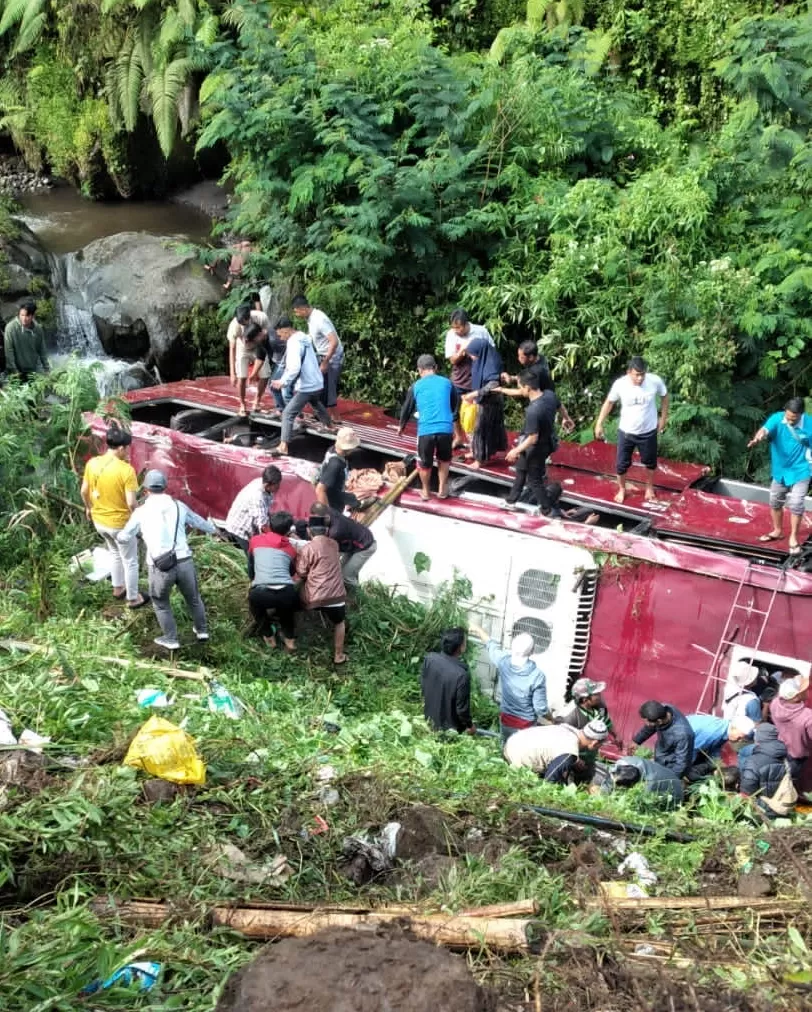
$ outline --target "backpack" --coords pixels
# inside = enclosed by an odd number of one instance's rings
[[[777,788],[771,797],[761,796],[760,800],[773,812],[779,816],[785,816],[791,813],[798,799],[798,794],[792,780],[788,763],[785,762],[785,772]]]

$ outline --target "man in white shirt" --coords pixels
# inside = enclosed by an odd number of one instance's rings
[[[324,312],[311,306],[305,296],[299,295],[292,300],[293,313],[296,317],[307,320],[309,337],[313,344],[317,356],[319,367],[324,377],[322,402],[327,409],[332,411],[334,421],[338,422],[339,418],[336,411],[339,381],[344,359],[344,350],[334,325]]]
[[[655,502],[654,479],[657,463],[657,437],[665,428],[668,416],[669,397],[665,384],[659,376],[647,372],[647,362],[640,356],[630,358],[626,374],[614,382],[605,401],[602,406],[594,428],[595,438],[601,441],[604,437],[604,423],[618,401],[621,406],[617,447],[617,471],[618,491],[615,497],[616,503],[623,503],[626,495],[626,484],[625,475],[631,465],[634,449],[638,449],[641,462],[647,470],[645,501]],[[661,399],[658,421],[657,400],[658,395]]]
[[[450,319],[450,328],[447,332],[445,340],[444,355],[451,365],[450,379],[457,395],[454,413],[454,430],[453,449],[467,448],[468,442],[459,420],[459,409],[463,396],[472,390],[472,361],[466,351],[469,342],[476,338],[483,338],[493,345],[493,340],[486,327],[471,322],[466,311],[460,308],[453,310]]]
[[[548,783],[565,784],[576,765],[581,750],[596,751],[608,736],[607,726],[602,719],[592,719],[581,729],[564,724],[539,725],[518,730],[507,739],[504,748],[504,757],[510,765],[530,768]]]
[[[243,340],[244,328],[253,321],[267,334],[270,329],[270,320],[264,312],[254,309],[247,303],[238,306],[227,330],[227,338],[229,346],[229,371],[231,384],[237,386],[240,405],[239,416],[246,416],[248,412],[245,400],[247,382],[250,370],[255,358],[254,353],[247,348]],[[265,360],[256,375],[264,381],[262,391],[271,373],[271,363]]]
[[[167,476],[159,470],[149,470],[145,475],[143,487],[148,494],[145,503],[134,510],[129,520],[116,537],[124,545],[140,533],[146,547],[150,593],[154,612],[163,633],[153,641],[168,650],[179,650],[178,630],[170,601],[171,588],[177,584],[192,616],[194,633],[199,643],[209,639],[206,612],[200,595],[196,570],[186,535],[187,525],[213,535],[216,531],[215,524],[202,518],[183,503],[166,493]]]
[[[280,443],[273,455],[287,455],[295,418],[310,404],[319,421],[328,429],[332,428],[331,418],[322,401],[325,376],[318,363],[314,347],[308,335],[294,329],[291,319],[283,318],[277,322],[276,329],[277,337],[286,343],[285,370],[282,376],[271,383],[273,389],[283,390],[288,384],[293,384],[293,395],[283,411]]]

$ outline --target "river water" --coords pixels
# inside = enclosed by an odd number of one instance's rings
[[[24,210],[17,216],[36,234],[47,251],[59,255],[75,251],[93,241],[119,232],[140,231],[157,235],[181,235],[195,242],[206,242],[209,238],[212,220],[204,213],[192,207],[172,202],[98,202],[87,200],[71,187],[61,186],[51,190],[21,195],[18,200]]]
[[[203,244],[209,240],[212,222],[210,216],[195,208],[181,203],[167,202],[97,202],[84,199],[75,189],[66,186],[23,195],[17,199],[23,209],[17,215],[37,236],[44,249],[56,259],[80,249],[92,241],[121,232],[137,231],[157,235],[172,235]],[[149,378],[132,363],[110,358],[105,354],[91,312],[73,306],[58,285],[59,270],[55,270],[53,276],[56,305],[56,336],[50,355],[55,364],[72,356],[93,367],[100,394],[106,396],[143,385]]]

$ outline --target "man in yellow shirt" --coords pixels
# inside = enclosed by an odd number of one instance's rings
[[[106,435],[107,451],[89,460],[85,468],[81,492],[87,518],[92,521],[110,554],[113,595],[116,599],[126,598],[129,607],[135,609],[147,603],[149,598],[139,593],[138,584],[139,568],[137,539],[125,545],[118,542],[115,537],[124,527],[136,505],[137,475],[128,458],[132,435],[113,422],[108,428]]]

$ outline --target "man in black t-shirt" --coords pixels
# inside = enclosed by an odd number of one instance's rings
[[[337,432],[334,446],[326,453],[318,475],[316,486],[316,497],[319,502],[338,511],[343,511],[345,507],[358,510],[361,501],[352,493],[344,490],[349,473],[348,455],[359,446],[360,439],[351,427],[343,427]]]
[[[526,370],[519,377],[519,390],[530,402],[525,414],[525,421],[519,443],[506,454],[507,462],[516,464],[514,483],[504,503],[507,508],[513,507],[518,500],[527,482],[542,514],[550,515],[550,505],[546,491],[546,461],[552,449],[555,417],[558,401],[553,390],[540,390],[542,383],[537,372]]]
[[[337,542],[341,557],[342,575],[346,587],[358,587],[360,570],[376,551],[377,545],[374,536],[369,528],[345,515],[341,511],[326,507],[319,503],[314,503],[310,509],[310,516],[320,515],[324,517],[328,537]],[[297,536],[303,540],[309,540],[306,520],[297,520],[295,525]]]
[[[520,344],[517,353],[518,360],[522,370],[533,373],[539,380],[539,389],[555,391],[555,385],[552,379],[548,361],[546,357],[538,352],[537,344],[531,340],[526,340]],[[517,398],[523,396],[518,386],[519,376],[514,376],[507,373],[501,373],[501,392],[507,396]],[[575,425],[565,406],[558,399],[557,412],[560,412],[562,428],[567,434],[575,430]]]
[[[259,410],[260,402],[268,383],[268,377],[273,374],[275,366],[281,361],[285,353],[285,345],[274,336],[270,336],[267,330],[254,321],[246,325],[243,331],[242,339],[246,352],[254,356],[254,362],[248,377],[249,382],[257,381],[257,390],[252,411]],[[269,363],[269,369],[262,369],[267,359]],[[260,372],[267,372],[268,376],[262,376]]]

